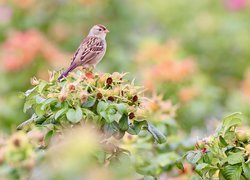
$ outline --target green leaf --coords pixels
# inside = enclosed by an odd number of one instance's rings
[[[98,151],[98,153],[94,153],[93,155],[97,158],[97,160],[100,164],[104,164],[106,159],[106,152],[104,151],[100,151],[102,150]]]
[[[69,108],[64,108],[56,112],[55,116],[55,120],[57,120],[61,115],[65,114],[68,109]]]
[[[224,135],[224,139],[230,141],[235,138],[235,132],[233,131],[226,131],[226,133]]]
[[[176,164],[177,168],[181,170],[182,171],[184,171],[184,167],[181,161],[177,161]]]
[[[199,151],[192,151],[188,152],[186,157],[189,162],[193,164],[197,163],[200,159],[202,156],[201,152]]]
[[[34,88],[27,90],[24,94],[27,98],[31,93],[35,91],[37,87],[34,87]]]
[[[210,153],[209,150],[207,153],[203,154],[203,162],[207,164],[211,164],[213,156],[211,151]]]
[[[82,118],[82,111],[80,107],[77,107],[75,111],[74,109],[69,109],[66,114],[68,120],[73,123],[78,123]]]
[[[228,156],[227,159],[228,163],[232,165],[236,164],[241,163],[244,161],[243,153],[239,152],[238,153],[234,153]]]
[[[160,154],[156,157],[154,158],[156,158],[155,162],[161,166],[159,167],[166,167],[170,165],[174,165],[172,164],[177,161],[180,157],[179,155],[178,155],[174,152],[166,152],[161,154]]]
[[[34,109],[36,114],[39,116],[41,116],[45,115],[45,111],[41,109],[41,105],[37,104],[39,105],[36,105]]]
[[[46,99],[38,95],[37,95],[33,98],[35,98],[37,104],[39,104],[43,103]]]
[[[223,136],[231,127],[236,126],[241,124],[241,121],[240,117],[241,113],[237,112],[235,113],[234,113],[228,116],[223,119]]]
[[[209,177],[213,177],[214,175],[218,170],[218,169],[214,167],[215,168],[211,167],[212,168],[208,170],[208,172]],[[208,173],[205,174],[203,175],[205,175]],[[205,179],[204,176],[203,178]]]
[[[137,135],[140,131],[142,129],[138,130],[136,129],[132,126],[130,126],[127,131],[129,134],[133,135]]]
[[[53,102],[57,102],[57,99],[55,98],[50,98],[46,100],[45,100],[42,105],[41,108],[41,110],[45,110],[47,106],[53,103]]]
[[[97,105],[97,113],[99,114],[104,111],[108,108],[109,104],[103,101],[99,101],[99,103]]]
[[[200,163],[202,164],[198,164],[195,169],[199,171],[200,171],[209,166],[209,165],[205,163]]]
[[[106,137],[108,138],[111,137],[115,132],[115,128],[114,130],[113,124],[107,123],[105,123],[103,129]]]
[[[116,109],[114,108],[116,107],[111,106],[106,110],[107,114],[113,115],[117,113]]]
[[[242,115],[242,113],[240,112],[235,112],[223,118],[224,123],[227,123],[225,122],[230,121],[230,119],[236,118],[240,118],[238,117]]]
[[[242,166],[244,174],[247,179],[250,179],[250,166],[249,168],[250,163],[246,164],[244,161],[242,164]]]
[[[121,116],[118,112],[115,114],[109,114],[108,116],[108,120],[110,123],[115,121],[118,122],[119,122],[119,121],[121,117]]]
[[[31,125],[33,124],[41,124],[48,119],[46,118],[48,117],[42,116],[38,117],[40,116],[38,116],[34,113],[30,118],[19,125],[17,126],[17,130],[21,130],[25,128],[27,128],[27,129],[33,126]]]
[[[119,121],[121,117],[121,116],[116,110],[113,106],[110,106],[108,107],[102,103],[101,104],[99,107],[100,114],[106,121],[106,122],[110,123],[115,122],[113,121],[119,122]],[[105,111],[100,111],[103,110],[104,110],[105,108]]]
[[[219,136],[220,144],[222,147],[226,147],[228,144],[222,136]]]
[[[87,100],[87,101],[82,104],[82,107],[87,108],[94,106],[95,102],[96,102],[96,98],[94,97],[89,96]]]
[[[46,81],[41,81],[38,86],[38,92],[41,93],[45,87],[46,87],[47,83]]]
[[[68,120],[70,121],[74,121],[75,117],[75,110],[73,109],[69,109],[66,114]]]
[[[147,126],[147,121],[143,120],[144,121],[133,121],[135,122],[131,125],[129,125],[129,127],[127,131],[129,134],[133,135],[137,135],[141,130],[143,126]]]
[[[106,120],[104,121],[109,121],[108,117],[108,113],[107,115],[106,111],[102,111],[104,112],[100,112],[100,115]]]
[[[124,131],[127,131],[129,127],[128,120],[128,116],[125,114],[123,114],[119,122],[119,128]]]
[[[147,128],[148,130],[153,136],[156,141],[161,144],[162,143],[166,142],[166,137],[157,129],[150,123],[149,122]]]
[[[223,179],[230,180],[240,180],[240,178],[242,170],[240,166],[238,165],[228,165],[226,166],[220,170],[220,179],[225,178]]]
[[[23,112],[26,113],[28,109],[30,109],[35,102],[35,100],[34,99],[30,99],[28,100],[24,103]]]
[[[116,104],[116,108],[117,110],[121,115],[127,113],[127,108],[126,104],[122,103],[118,104]]]
[[[54,130],[49,130],[51,131],[48,131],[44,138],[44,141],[47,147],[48,143],[49,145],[50,140],[52,137],[54,133]]]
[[[120,139],[124,136],[125,132],[126,131],[118,130],[119,131],[114,133],[114,137],[119,140]]]

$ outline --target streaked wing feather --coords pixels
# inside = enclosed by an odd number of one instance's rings
[[[100,53],[104,50],[104,44],[102,40],[94,37],[91,41],[87,41],[89,42],[87,48],[84,49],[86,50],[84,50],[80,59],[82,61],[81,64],[82,65],[88,64],[92,59],[93,59]]]
[[[73,64],[80,50],[81,46],[80,44],[80,48],[79,46],[73,57],[71,62],[71,66]]]
[[[71,65],[74,63],[76,63],[80,65],[84,65],[88,63],[93,59],[100,53],[104,50],[104,44],[103,40],[100,39],[95,37],[86,37],[82,42],[80,46],[75,53],[72,59]]]

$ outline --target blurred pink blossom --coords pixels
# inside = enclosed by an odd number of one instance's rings
[[[227,9],[228,8],[230,10],[240,10],[244,8],[248,4],[247,0],[224,0],[224,3]]]
[[[24,32],[17,31],[13,32],[10,32],[6,40],[1,45],[2,50],[0,53],[1,62],[1,66],[7,71],[16,71],[21,69],[25,67],[31,63],[37,56],[42,55],[49,64],[53,66],[57,66],[65,63],[69,58],[69,54],[61,51],[43,35],[38,31],[34,29],[31,29]]]
[[[11,9],[7,6],[3,5],[0,5],[0,24],[4,24],[9,22],[11,18],[12,14],[12,13]]]

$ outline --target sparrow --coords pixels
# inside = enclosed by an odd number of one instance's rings
[[[105,54],[107,46],[106,41],[106,35],[109,31],[104,25],[98,24],[99,25],[94,25],[90,30],[88,35],[82,42],[79,47],[73,55],[71,63],[68,69],[62,73],[58,79],[59,80],[60,80],[65,77],[72,71],[76,68],[82,65],[83,69],[91,68],[95,68],[95,67],[102,59]]]

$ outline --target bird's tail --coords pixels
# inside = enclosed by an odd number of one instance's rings
[[[67,77],[69,73],[70,72],[76,68],[78,66],[76,64],[72,64],[67,70],[62,73],[58,79],[59,80],[60,80],[64,77]]]

